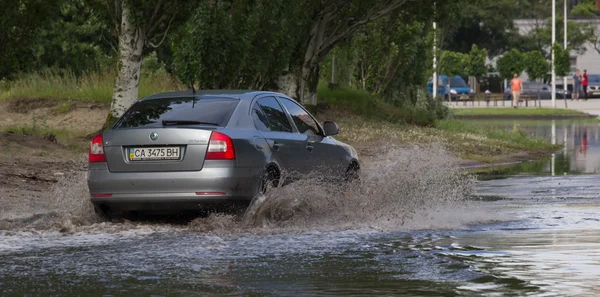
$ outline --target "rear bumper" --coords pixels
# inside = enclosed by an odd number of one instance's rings
[[[151,204],[169,208],[186,208],[197,207],[201,204],[245,200],[250,201],[258,189],[261,170],[253,168],[217,167],[205,167],[201,171],[177,172],[130,172],[120,173],[110,172],[105,163],[99,163],[90,165],[87,180],[92,202],[96,205],[118,206],[119,208],[142,209]]]

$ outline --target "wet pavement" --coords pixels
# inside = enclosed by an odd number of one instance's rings
[[[566,150],[534,166],[499,168],[480,178],[471,190],[469,180],[449,178],[454,175],[451,167],[432,167],[448,157],[435,150],[415,150],[391,156],[379,164],[373,164],[360,191],[337,197],[307,184],[280,195],[295,198],[291,193],[305,192],[308,205],[320,207],[301,219],[282,224],[269,224],[251,228],[242,228],[229,217],[217,216],[186,224],[150,222],[91,223],[69,231],[40,228],[40,222],[10,228],[0,232],[0,290],[3,296],[212,296],[374,296],[589,296],[600,295],[600,179],[596,170],[597,124],[561,125],[555,126],[516,127],[539,135],[567,133]],[[323,205],[325,197],[335,197],[338,201]],[[587,136],[587,150],[580,136],[583,129]],[[450,194],[458,184],[465,185],[465,189]],[[576,154],[583,145],[585,162]],[[350,201],[340,206],[342,196]],[[373,201],[381,208],[368,204]]]

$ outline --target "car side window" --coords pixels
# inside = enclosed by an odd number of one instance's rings
[[[297,127],[299,132],[304,134],[311,135],[317,135],[321,134],[321,132],[318,124],[301,106],[294,102],[286,98],[281,98],[281,101],[290,114],[294,122]]]
[[[264,113],[268,122],[268,126],[270,127],[270,131],[287,132],[292,132],[292,128],[290,123],[283,109],[274,97],[265,97],[258,100],[258,104]]]
[[[254,122],[257,129],[261,131],[270,131],[269,124],[265,114],[263,112],[260,107],[256,104],[255,104],[252,111],[252,118]]]

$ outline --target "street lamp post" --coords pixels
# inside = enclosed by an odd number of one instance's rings
[[[552,55],[551,60],[551,91],[552,105],[555,109],[556,107],[556,83],[555,60],[555,52],[553,47],[556,42],[556,0],[552,0],[552,36],[551,51]]]
[[[437,98],[437,67],[437,52],[436,48],[437,36],[437,28],[435,20],[436,14],[436,3],[434,0],[434,6],[433,8],[434,12],[433,33],[433,67],[434,71],[432,81],[432,92],[433,98]]]
[[[567,0],[564,0],[564,35],[564,48],[566,52],[567,46]],[[567,77],[566,75],[563,79],[563,89],[564,93],[563,95],[565,99],[565,109],[566,107],[566,92],[568,88],[567,87]]]
[[[434,20],[433,25],[434,34],[433,41],[433,68],[434,70],[432,82],[432,90],[433,98],[437,98],[437,59],[436,54],[437,56],[436,47],[436,40],[437,34],[436,27],[436,23]]]

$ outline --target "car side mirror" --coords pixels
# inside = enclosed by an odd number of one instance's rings
[[[333,136],[338,134],[339,132],[339,127],[335,122],[329,121],[325,121],[324,124],[324,132],[325,136]]]
[[[549,89],[547,87],[543,87],[543,89],[541,90],[547,91]]]

